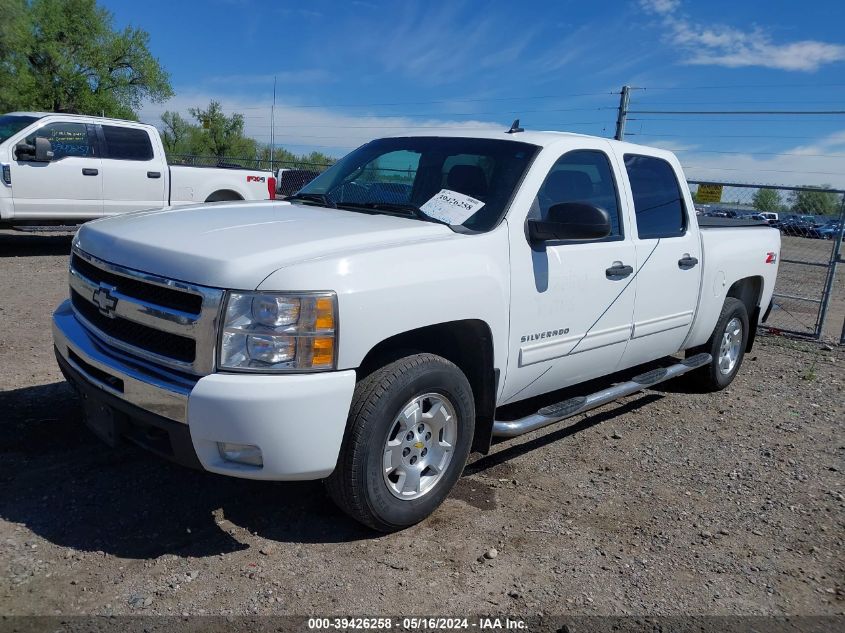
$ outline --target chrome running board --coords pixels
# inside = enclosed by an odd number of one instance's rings
[[[512,421],[495,420],[493,426],[493,437],[513,438],[609,403],[657,384],[677,377],[712,362],[711,354],[700,353],[669,367],[655,369],[634,377],[631,380],[588,395],[575,397],[543,408],[531,415]]]

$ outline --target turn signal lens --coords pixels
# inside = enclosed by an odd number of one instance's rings
[[[315,338],[313,342],[312,368],[329,368],[333,366],[334,362],[334,338],[322,337],[320,338]]]
[[[333,298],[327,297],[321,297],[316,300],[316,313],[315,328],[318,330],[334,330],[334,302]]]

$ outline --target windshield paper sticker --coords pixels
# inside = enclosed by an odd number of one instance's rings
[[[469,196],[447,189],[443,189],[421,206],[421,211],[430,217],[452,225],[458,225],[462,224],[478,211],[485,203]]]

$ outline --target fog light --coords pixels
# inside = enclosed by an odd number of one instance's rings
[[[258,446],[225,442],[218,442],[217,444],[219,453],[224,460],[237,463],[255,466],[263,467],[263,460],[261,451]]]

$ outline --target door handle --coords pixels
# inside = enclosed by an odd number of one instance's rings
[[[92,168],[83,168],[81,173],[85,176],[94,176],[98,175],[98,169]]]
[[[147,173],[147,177],[153,179],[157,179],[161,177],[161,173],[157,171],[148,171]]]
[[[617,263],[606,269],[605,273],[608,279],[616,280],[624,278],[632,274],[634,270],[632,266]]]
[[[688,255],[686,255],[678,261],[678,265],[680,269],[685,270],[690,269],[694,267],[698,264],[698,259]]]

